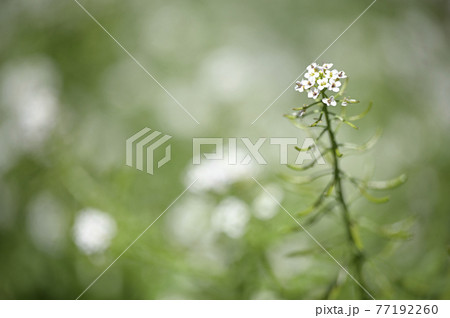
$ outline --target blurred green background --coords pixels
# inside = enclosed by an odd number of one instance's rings
[[[196,175],[201,177],[82,297],[82,299],[274,299],[359,298],[358,287],[251,179],[253,175],[293,214],[310,205],[321,188],[320,182],[295,188],[279,178],[279,173],[293,173],[276,163],[276,148],[264,147],[270,164],[231,172],[220,162],[192,166],[192,137],[299,137],[300,141],[307,135],[290,124],[282,115],[307,101],[291,87],[251,126],[252,121],[369,5],[371,1],[342,0],[286,1],[175,1],[79,1],[201,123],[197,125],[73,0],[2,0],[0,8],[0,299],[75,299],[128,245],[170,205]],[[364,155],[344,158],[344,167],[357,176],[371,169],[375,179],[387,179],[406,172],[409,182],[390,193],[392,200],[380,206],[359,199],[351,208],[352,215],[361,226],[361,237],[369,258],[363,270],[367,289],[378,299],[450,299],[449,247],[450,207],[449,93],[450,3],[446,0],[378,1],[322,56],[319,62],[332,62],[350,76],[348,93],[364,103],[351,106],[356,114],[373,99],[374,109],[359,125],[358,131],[343,127],[339,139],[361,143],[381,127],[384,133],[376,147]],[[146,126],[172,136],[172,159],[152,176],[125,165],[125,140]],[[348,266],[348,253],[338,209],[307,229],[344,265]],[[337,279],[340,285],[329,294],[330,284]]]

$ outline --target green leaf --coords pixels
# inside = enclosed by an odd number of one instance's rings
[[[412,235],[410,230],[417,220],[413,217],[410,217],[397,223],[385,225],[381,227],[376,223],[370,220],[366,219],[360,219],[359,225],[373,232],[382,237],[394,240],[405,240],[410,239]]]
[[[389,201],[389,196],[379,197],[372,196],[372,195],[367,192],[364,188],[360,187],[359,189],[362,195],[369,201],[373,203],[382,204],[380,203],[385,203]]]
[[[351,127],[355,129],[359,129],[357,126],[347,120],[343,120],[344,123]]]
[[[316,158],[315,160],[308,164],[303,166],[296,166],[291,164],[287,164],[287,167],[293,170],[298,171],[304,171],[313,167],[317,161]]]
[[[405,173],[401,175],[392,179],[384,181],[371,181],[366,184],[367,189],[379,190],[383,190],[392,189],[397,187],[403,184],[407,181],[407,177]]]
[[[306,209],[296,213],[295,215],[301,217],[305,216],[309,214],[314,211],[317,207],[314,205],[311,206]]]
[[[285,114],[283,115],[286,119],[287,118],[291,120],[293,120],[297,119],[297,116],[290,114]]]
[[[380,231],[381,235],[391,239],[406,240],[410,239],[412,237],[412,233],[410,231],[416,222],[416,218],[412,217],[410,217],[405,219],[398,222],[381,227]]]
[[[281,177],[285,180],[292,183],[297,184],[303,184],[311,182],[324,176],[330,175],[332,172],[332,170],[321,170],[323,171],[318,171],[318,172],[311,175],[305,176],[300,176],[282,175]]]
[[[345,118],[347,110],[347,107],[341,107],[340,117]],[[340,121],[336,127],[335,130],[335,134],[337,134],[337,133],[341,127],[342,125],[342,121]]]
[[[324,200],[329,196],[328,193],[330,193],[330,189],[332,190],[334,186],[334,180],[330,181],[332,182],[329,182],[320,195],[312,205],[305,210],[296,213],[296,216],[305,216],[309,214],[313,211],[320,208],[319,214],[321,211],[326,212],[330,210],[335,206],[334,202],[332,202],[322,207],[321,206]]]
[[[321,112],[319,118],[317,118],[317,120],[312,124],[309,126],[314,127],[318,125],[318,124],[322,122],[322,119],[321,121],[323,114],[323,112]]]
[[[358,150],[362,151],[370,149],[376,144],[380,137],[382,133],[382,129],[378,129],[376,133],[365,143],[361,145],[357,145],[352,143],[346,143],[342,144],[342,146],[348,149]]]
[[[334,189],[334,181],[329,187],[327,190],[326,195],[327,197],[331,195]]]
[[[360,129],[357,126],[347,120],[343,117],[338,115],[335,115],[335,119],[339,120],[344,123],[355,129]]]
[[[305,220],[303,222],[303,226],[308,226],[313,224],[318,221],[320,217],[322,217],[332,210],[336,207],[336,203],[335,201],[331,201],[324,205],[322,204],[326,197],[325,195],[321,195],[320,200],[320,202],[316,202],[312,207],[313,211],[314,211],[314,215],[310,216]]]
[[[309,127],[302,124],[301,121],[297,120],[299,118],[295,118],[295,120],[293,119],[289,119],[292,124],[296,127],[300,129],[305,130]]]
[[[382,230],[382,235],[390,239],[405,240],[407,240],[411,238],[412,236],[411,232],[410,232],[406,230],[391,231],[387,230]]]
[[[295,251],[291,252],[286,255],[288,257],[296,257],[308,255],[315,253],[317,250],[318,249],[310,248],[312,249],[307,249]]]
[[[313,167],[314,167],[317,162],[318,158],[314,158],[312,162],[311,162],[306,165],[301,166],[297,166],[292,164],[287,164],[287,167],[295,171],[304,171]],[[321,152],[322,156],[323,156],[328,153],[331,149],[329,147]]]
[[[367,109],[361,113],[357,115],[349,117],[348,120],[353,121],[359,120],[365,117],[370,111],[373,105],[373,102],[370,102]]]
[[[339,97],[343,95],[347,87],[348,83],[348,78],[346,78],[338,94],[335,95],[335,98]]]
[[[301,148],[297,146],[294,147],[297,151],[302,152],[308,151],[312,149],[314,146],[315,145],[312,145],[307,148]]]
[[[352,225],[350,228],[350,230],[355,241],[356,246],[361,252],[363,249],[363,244],[361,240],[358,227],[356,225]]]

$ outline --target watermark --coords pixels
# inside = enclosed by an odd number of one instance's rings
[[[243,138],[193,138],[193,165],[201,164],[203,158],[207,160],[226,160],[229,165],[246,165],[254,160],[259,165],[266,165],[267,161],[264,156],[260,151],[263,145],[267,144],[267,140],[270,145],[279,153],[279,164],[285,165],[288,164],[288,150],[289,146],[295,146],[299,145],[299,140],[294,137],[259,138],[254,143],[247,137]],[[301,165],[307,160],[315,160],[317,164],[324,165],[325,161],[315,143],[313,138],[305,138],[301,147],[296,147],[298,151],[295,161],[295,165]],[[214,146],[214,152],[202,153],[202,146]],[[238,149],[245,149],[246,153],[242,159],[238,159]],[[243,144],[238,147],[238,143]]]
[[[294,137],[257,138],[256,142],[247,137],[233,138],[193,138],[193,165],[200,165],[203,161],[218,160],[224,161],[227,165],[247,165],[251,163],[255,163],[259,165],[267,165],[268,161],[260,150],[263,146],[267,145],[271,147],[271,154],[278,154],[279,164],[286,165],[291,161],[289,157],[289,148],[295,147],[298,151],[295,158],[294,165],[301,165],[306,161],[314,161],[319,165],[324,165],[325,161],[315,143],[313,138],[305,138],[300,146],[300,141]],[[162,147],[172,136],[163,134],[158,131],[153,131],[149,128],[144,128],[126,140],[126,165],[148,173],[154,175],[155,163],[158,169],[171,160],[171,144],[166,144],[165,153],[163,157],[156,161],[156,157],[155,150]],[[207,152],[204,148],[208,148]]]
[[[146,173],[153,175],[154,171],[155,154],[154,153],[156,149],[157,149],[167,142],[173,136],[165,135],[158,131],[151,132],[151,128],[144,128],[126,140],[126,166],[134,167],[139,170],[144,171],[144,165],[146,168]],[[165,149],[165,153],[163,157],[157,161],[157,168],[161,167],[171,159],[171,146],[169,143]]]

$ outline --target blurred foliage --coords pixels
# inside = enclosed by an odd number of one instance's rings
[[[105,28],[201,122],[197,126],[161,88],[138,67],[74,1],[39,0],[3,0],[0,9],[0,299],[74,299],[180,195],[192,170],[192,137],[306,137],[280,117],[292,107],[300,107],[298,96],[291,87],[252,125],[257,116],[369,5],[371,1],[192,1],[80,1]],[[450,6],[448,0],[413,1],[377,1],[322,57],[322,62],[331,61],[346,71],[353,83],[348,92],[362,100],[374,100],[371,114],[357,123],[366,128],[353,135],[351,126],[342,125],[343,140],[361,145],[378,126],[384,130],[376,146],[365,154],[343,160],[344,169],[355,175],[374,174],[381,180],[405,171],[409,178],[405,185],[391,192],[391,201],[377,207],[358,199],[352,206],[352,215],[361,224],[360,239],[371,257],[363,270],[368,289],[378,299],[450,299],[449,247],[450,205],[447,198],[450,191],[449,110],[449,92]],[[83,295],[82,299],[253,299],[358,298],[357,287],[297,226],[246,173],[231,180],[220,178],[221,165],[198,171],[209,178],[216,175],[218,181],[187,192]],[[151,176],[125,165],[125,140],[145,126],[173,136],[171,161]],[[272,163],[252,173],[293,213],[307,209],[324,184],[285,185],[276,175],[289,169]],[[89,255],[74,234],[82,210],[101,210],[113,220],[118,230],[105,249]],[[347,257],[339,216],[331,212],[307,229],[339,260]],[[364,111],[363,103],[356,105],[354,116]],[[243,213],[228,215],[227,209]]]

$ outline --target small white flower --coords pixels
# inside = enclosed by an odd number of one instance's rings
[[[347,76],[344,71],[340,71],[339,73],[338,71],[337,77],[340,78],[347,78]]]
[[[314,99],[318,98],[320,94],[320,90],[318,88],[314,87],[308,92],[308,98],[310,98]]]
[[[324,78],[323,79],[319,79],[317,82],[319,91],[320,90],[323,90],[324,88],[328,88],[329,85],[328,80],[329,79]]]
[[[301,92],[302,92],[308,89],[314,85],[315,83],[315,79],[313,78],[309,78],[311,79],[298,81],[297,80],[295,90]]]
[[[301,92],[303,92],[305,89],[305,85],[306,81],[304,80],[300,81],[297,81],[296,83],[295,90]]]
[[[323,73],[323,77],[329,79],[333,78],[333,74],[332,71],[328,70],[324,70]]]
[[[322,102],[328,106],[336,106],[337,104],[335,100],[334,96],[330,96],[329,98],[324,98],[323,97]]]
[[[309,79],[310,78],[316,78],[320,76],[319,72],[314,69],[312,70],[308,70],[308,71],[304,76]]]
[[[328,89],[335,92],[339,92],[339,88],[341,85],[340,81],[337,80],[337,81],[333,79],[331,79],[329,83],[329,85]]]
[[[309,80],[306,80],[304,85],[305,89],[309,89],[310,87],[311,89],[312,85],[313,87],[316,81],[314,77],[310,77],[310,78],[307,79]]]
[[[333,79],[337,79],[338,77],[338,72],[339,74],[338,70],[335,69],[331,71],[331,76],[329,76]]]
[[[319,70],[319,66],[315,63],[313,63],[307,67],[307,71],[308,73],[310,72],[317,71]]]
[[[334,65],[331,63],[326,63],[322,65],[323,69],[328,70]]]

